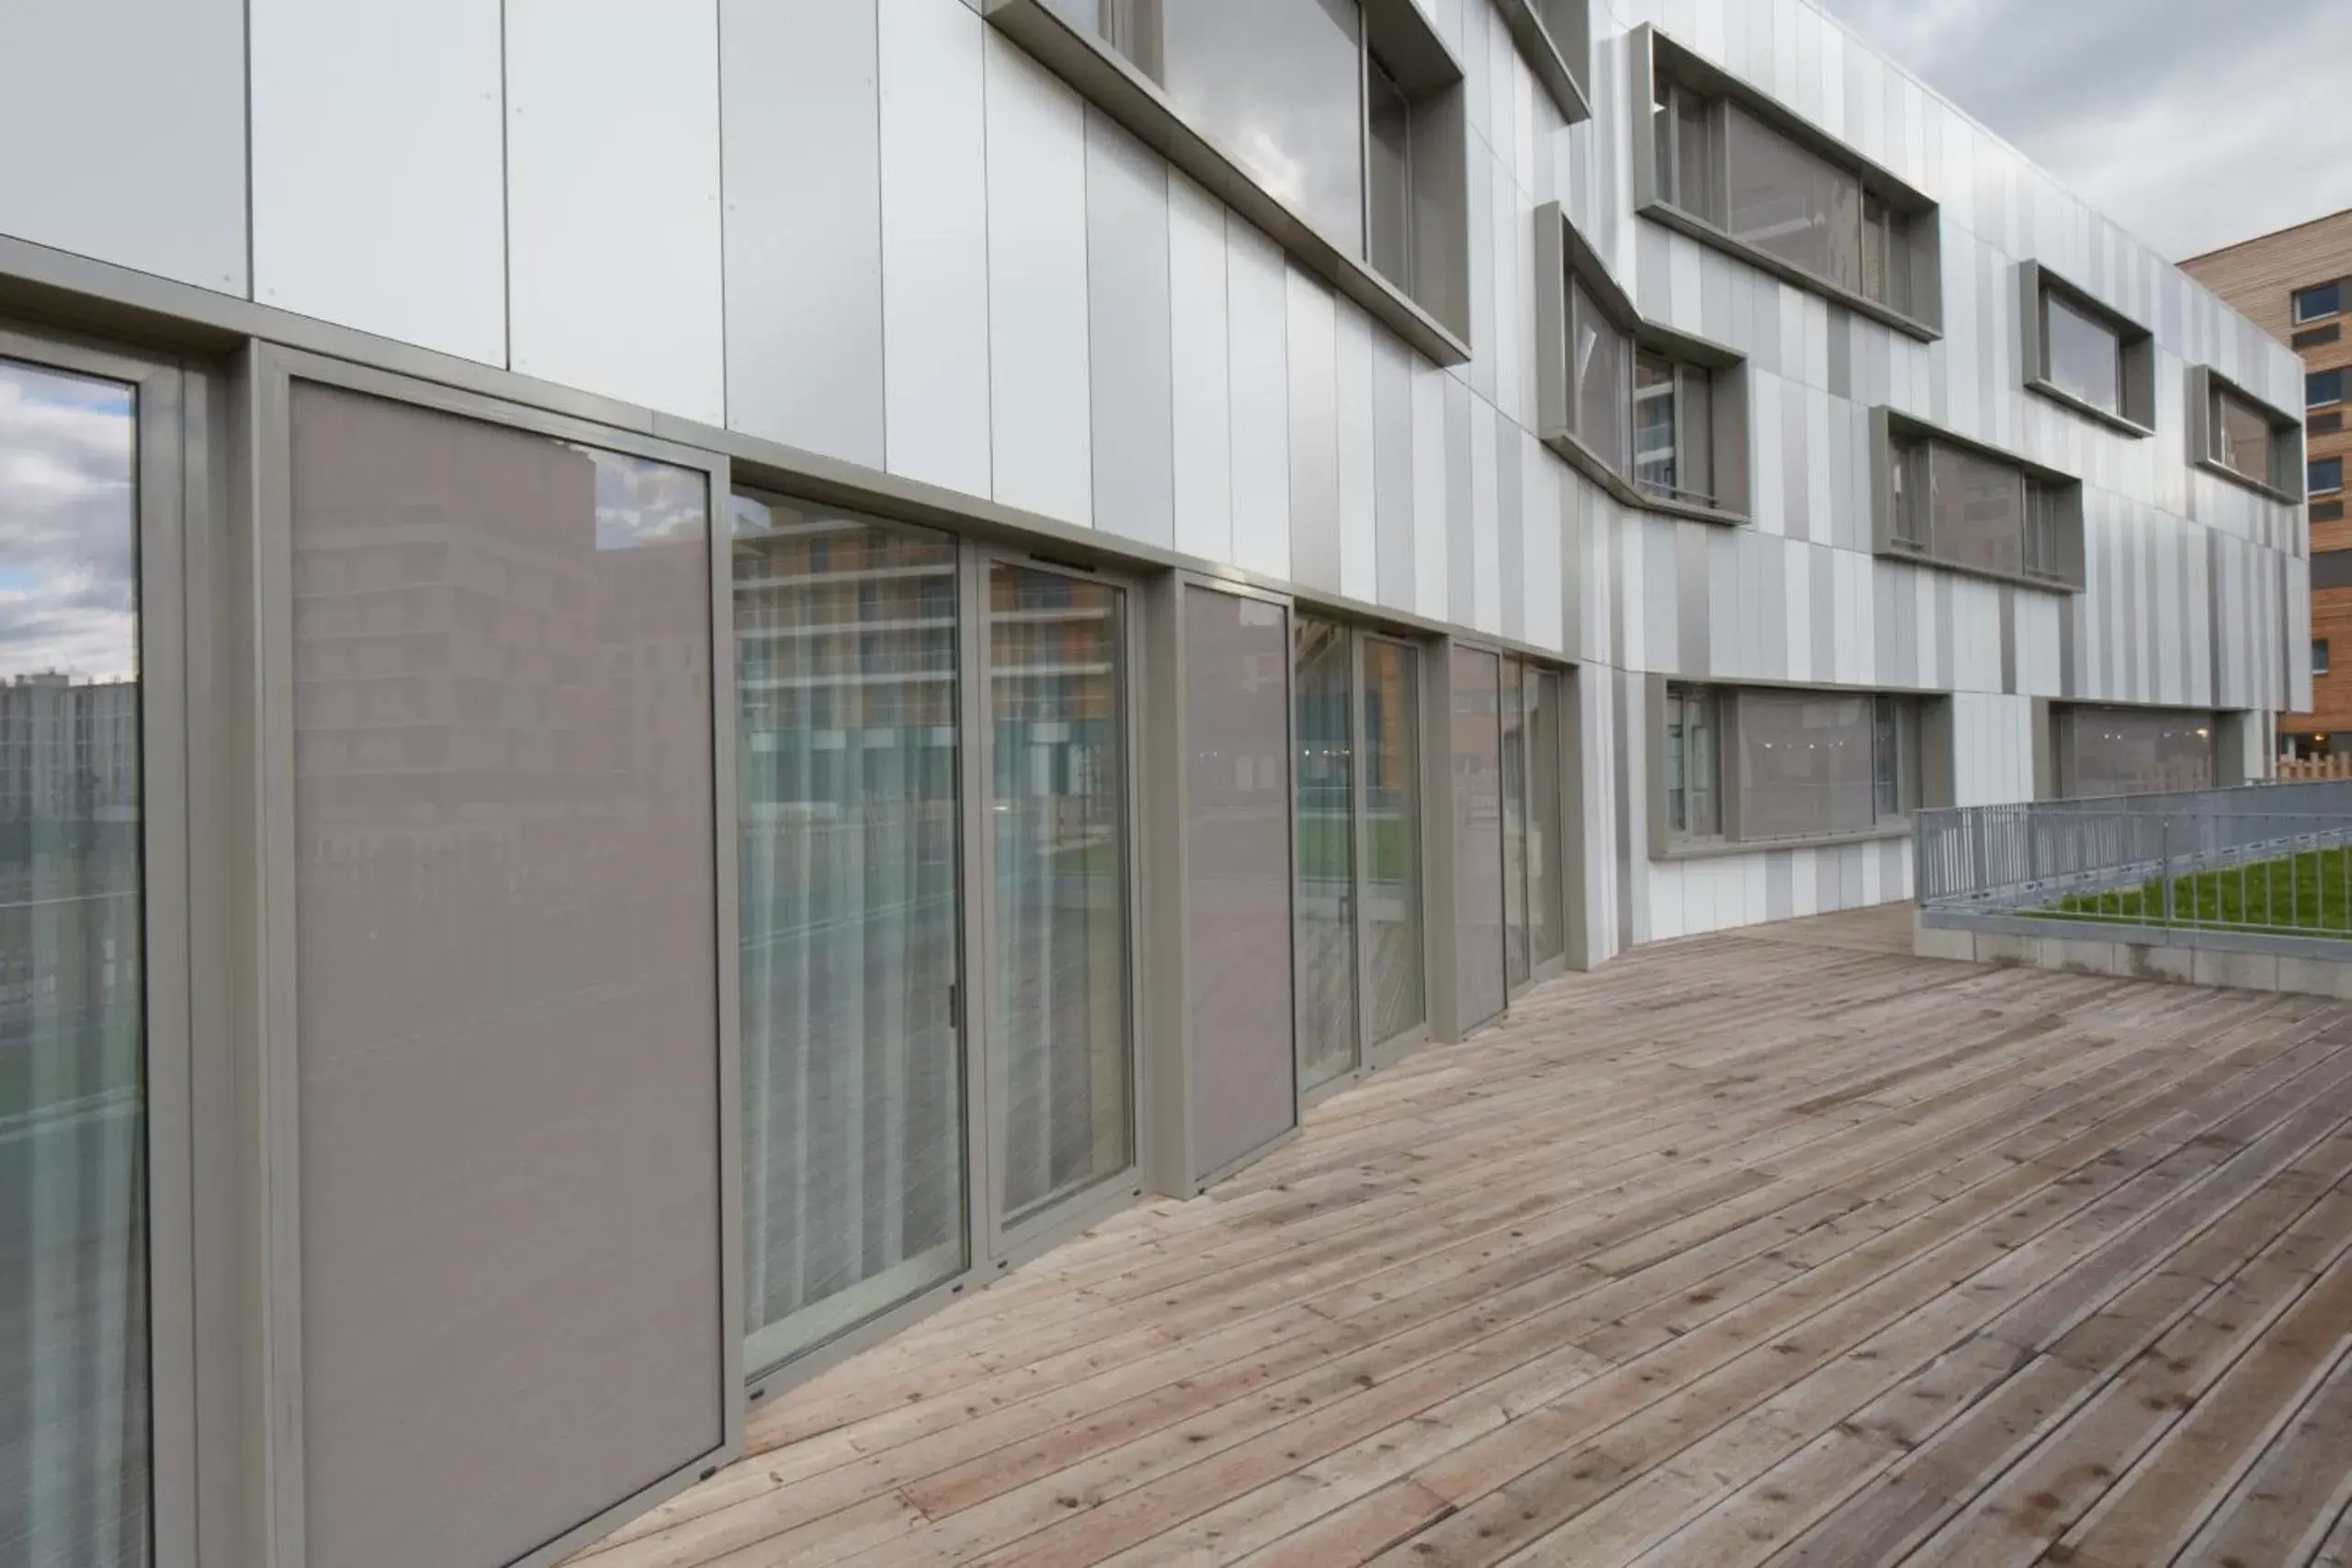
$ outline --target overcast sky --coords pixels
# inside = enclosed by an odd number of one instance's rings
[[[1833,15],[2041,165],[2083,198],[2175,261],[2352,206],[2352,158],[2341,132],[2341,108],[2352,88],[2352,5],[2346,0],[1819,0]]]

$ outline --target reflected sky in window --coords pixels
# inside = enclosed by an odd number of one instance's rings
[[[136,674],[134,479],[134,391],[125,385],[62,376],[17,362],[0,360],[0,679],[55,671],[79,681],[120,681]]]

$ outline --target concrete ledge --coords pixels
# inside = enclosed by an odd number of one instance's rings
[[[2352,941],[2324,945],[2338,949],[2338,954],[2314,954],[2312,939],[2290,939],[2293,950],[2283,953],[2250,951],[2244,936],[2227,946],[2191,945],[2178,941],[2151,940],[2134,928],[2086,928],[2076,922],[2001,918],[1999,930],[1964,930],[1946,919],[1915,918],[1914,953],[1919,957],[2173,983],[2352,999]]]

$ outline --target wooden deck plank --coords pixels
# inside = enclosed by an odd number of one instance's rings
[[[747,1457],[582,1553],[587,1568],[751,1568],[800,1562],[891,1568],[970,1563],[1534,1563],[1743,1568],[1760,1562],[2028,1562],[2049,1548],[2095,1568],[2169,1561],[2352,1562],[2352,1007],[2326,1001],[1914,960],[1903,915],[1871,911],[1664,944],[1532,990],[1505,1022],[1462,1046],[1436,1046],[1314,1109],[1295,1140],[1198,1201],[1152,1200],[753,1412]]]

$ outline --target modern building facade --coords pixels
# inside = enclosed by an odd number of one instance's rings
[[[2278,717],[2281,752],[2322,756],[2352,746],[2352,672],[2338,676],[2332,668],[2335,650],[2352,658],[2352,525],[2345,519],[2342,472],[2352,449],[2344,407],[2352,373],[2352,341],[2345,337],[2343,310],[2352,300],[2352,212],[2346,210],[2260,236],[2182,262],[2182,268],[2230,306],[2299,353],[2305,366],[2304,418],[2310,536],[2312,699],[2308,706]]]
[[[1527,985],[1659,938],[1905,897],[1916,808],[2245,778],[2270,755],[2269,713],[2311,705],[2298,360],[1802,0],[35,0],[0,13],[0,786],[9,897],[0,953],[0,1561],[266,1568],[549,1562],[739,1451],[748,1407],[1150,1191],[1189,1196],[1288,1134],[1312,1098],[1504,1014]]]

